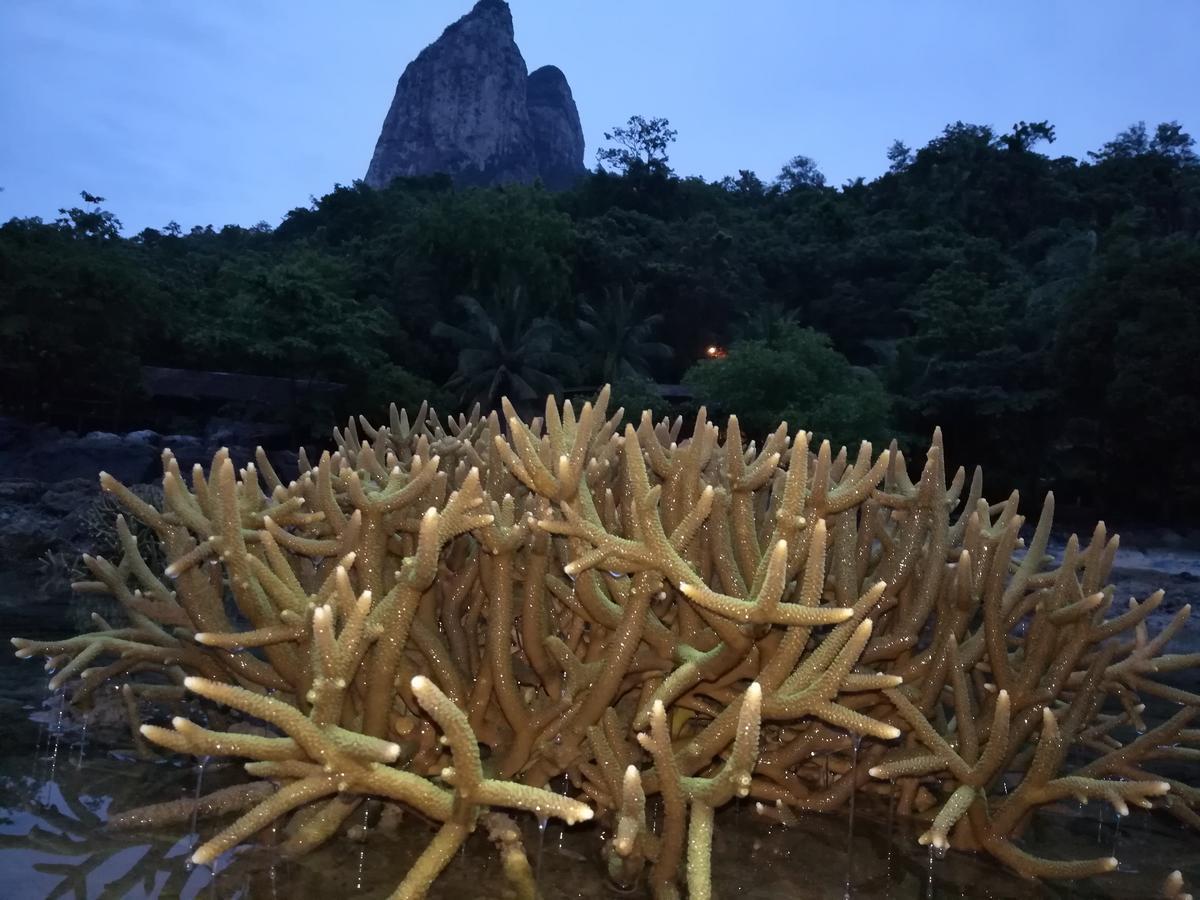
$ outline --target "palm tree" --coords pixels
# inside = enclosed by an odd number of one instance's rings
[[[459,392],[463,405],[478,402],[486,409],[494,409],[502,396],[507,396],[515,403],[529,403],[561,389],[557,375],[571,369],[572,361],[569,356],[554,350],[562,335],[558,326],[545,316],[535,316],[518,287],[508,299],[497,299],[487,308],[473,297],[461,296],[455,301],[464,313],[459,324],[440,322],[434,325],[432,334],[453,341],[458,353],[457,368],[446,387]]]
[[[614,290],[605,289],[603,303],[597,308],[585,300],[579,301],[577,327],[581,338],[582,348],[590,373],[597,375],[603,383],[612,383],[622,378],[638,378],[647,376],[651,361],[670,359],[674,351],[667,344],[652,339],[653,332],[665,319],[658,313],[643,316],[638,309],[644,293],[640,287],[627,300],[623,289],[619,287]]]

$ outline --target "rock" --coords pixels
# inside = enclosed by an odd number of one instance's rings
[[[248,445],[253,446],[275,442],[285,437],[289,431],[288,426],[272,423],[250,422],[218,418],[212,418],[205,428],[205,441],[214,451],[222,446],[239,445]]]
[[[61,515],[76,513],[83,505],[93,503],[101,492],[96,479],[77,478],[51,484],[39,499],[42,507]]]
[[[526,100],[526,66],[514,40],[511,15],[506,3],[483,0],[468,14],[450,26],[404,70],[382,129],[365,181],[380,188],[396,177],[446,172],[462,184],[491,184],[506,181],[532,181],[536,174],[536,162]]]
[[[41,424],[31,425],[17,418],[0,416],[0,451],[6,452],[23,450],[32,437],[40,442],[45,442],[61,436],[62,432],[54,427]]]
[[[131,441],[149,444],[157,447],[161,445],[161,437],[157,432],[148,429],[144,429],[128,433],[125,437]]]
[[[555,191],[570,188],[586,171],[583,161],[585,143],[578,111],[569,85],[563,72],[554,65],[546,65],[530,74],[527,84],[528,111],[532,129],[539,174],[545,186]]]
[[[205,437],[174,434],[163,437],[148,428],[124,434],[96,431],[81,435],[0,416],[0,572],[0,618],[15,633],[50,635],[79,631],[77,618],[86,606],[74,601],[68,582],[79,573],[77,560],[82,552],[105,555],[115,562],[119,555],[111,527],[119,505],[99,488],[98,472],[106,470],[147,500],[162,480],[161,450],[171,447],[187,478],[194,462],[209,467],[214,451],[226,443],[240,466],[254,458],[255,444],[278,445],[287,435],[281,426],[214,419]],[[297,453],[286,449],[271,449],[268,456],[286,482],[295,477]]]
[[[31,503],[41,497],[45,490],[45,485],[41,482],[30,480],[13,480],[9,481],[0,481],[0,505],[14,503]]]
[[[95,433],[80,439],[62,438],[51,452],[52,468],[40,474],[44,480],[64,480],[70,478],[96,478],[101,471],[105,471],[127,484],[137,484],[152,480],[160,469],[159,451],[155,446],[114,434]]]
[[[154,478],[156,471],[160,471],[159,451],[156,445],[142,440],[106,432],[93,432],[81,437],[68,434],[48,435],[36,429],[26,431],[23,440],[14,441],[0,451],[0,471],[6,479],[52,482],[81,478],[95,480],[101,471],[107,471],[126,483],[140,483]]]
[[[31,503],[6,502],[0,505],[0,554],[6,561],[7,566],[18,562],[34,560],[57,545],[57,532],[62,516],[42,507],[36,501]]]
[[[407,66],[398,83],[366,175],[366,183],[380,189],[396,178],[447,173],[460,185],[490,185],[513,182],[531,182],[540,176],[548,185],[566,186],[583,171],[583,139],[578,114],[566,79],[558,69],[546,66],[528,77],[525,62],[515,42],[511,12],[504,0],[480,0],[470,12],[453,24]]]
[[[213,453],[207,449],[204,443],[196,436],[172,434],[162,437],[162,448],[171,450],[177,461],[182,472],[190,474],[192,467],[198,463],[206,468],[210,465]]]

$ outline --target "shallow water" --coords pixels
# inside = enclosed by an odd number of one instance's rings
[[[187,865],[189,850],[218,830],[217,822],[203,821],[148,833],[109,833],[102,824],[110,812],[196,793],[199,767],[190,761],[148,762],[96,740],[97,728],[60,711],[60,698],[46,696],[41,668],[5,659],[0,665],[0,898],[7,900],[69,896],[84,898],[375,898],[389,895],[433,833],[416,820],[369,832],[363,843],[344,839],[298,860],[286,860],[269,845],[239,849],[218,861],[214,871]],[[897,898],[1155,898],[1168,871],[1181,867],[1189,884],[1200,883],[1200,838],[1168,817],[1136,812],[1118,825],[1108,806],[1065,806],[1039,815],[1026,844],[1053,856],[1117,856],[1123,863],[1115,875],[1068,884],[1026,882],[983,856],[951,852],[939,860],[915,843],[919,825],[889,815],[886,804],[859,799],[853,822],[848,815],[807,815],[793,829],[767,823],[748,804],[723,810],[717,819],[713,871],[719,898]],[[606,884],[598,861],[602,832],[594,826],[565,829],[552,822],[540,836],[536,820],[524,820],[526,848],[544,899],[621,897]],[[506,896],[498,858],[480,830],[431,891],[431,898],[479,900]],[[211,760],[203,769],[204,792],[239,779],[238,767]]]

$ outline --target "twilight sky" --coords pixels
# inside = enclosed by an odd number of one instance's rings
[[[885,149],[895,137],[918,147],[955,119],[1008,129],[1015,121],[1049,119],[1057,128],[1056,154],[1081,156],[1140,118],[1152,125],[1173,118],[1200,135],[1200,4],[1191,0],[1009,0],[1000,4],[956,0],[611,0],[601,3],[554,0],[510,0],[519,45],[530,69],[553,62],[567,73],[583,120],[590,168],[603,131],[635,114],[667,117],[680,134],[670,159],[677,172],[715,179],[748,167],[768,180],[796,153],[812,156],[835,186],[859,175],[872,178],[886,168]],[[104,195],[130,234],[146,226],[278,222],[286,210],[364,174],[398,77],[409,60],[474,3],[465,0],[1,0],[0,19],[0,222],[14,215],[53,218],[58,206],[76,203],[81,188]]]

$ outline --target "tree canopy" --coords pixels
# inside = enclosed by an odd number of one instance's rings
[[[903,446],[920,446],[938,424],[945,429],[951,461],[981,462],[992,480],[1037,492],[1053,486],[1065,502],[1113,504],[1148,515],[1183,515],[1197,499],[1200,390],[1194,362],[1200,343],[1200,171],[1193,140],[1178,122],[1132,125],[1083,159],[1056,156],[1053,125],[1020,121],[1008,131],[957,121],[917,149],[894,141],[882,176],[831,188],[812,159],[798,152],[769,183],[747,169],[713,182],[674,173],[668,162],[677,134],[666,119],[636,116],[608,133],[597,170],[557,195],[535,185],[455,189],[447,177],[402,179],[383,190],[340,185],[271,226],[181,229],[175,222],[127,238],[103,197],[87,192],[55,220],[14,219],[0,227],[0,371],[4,412],[46,419],[86,406],[95,428],[128,397],[139,364],[322,378],[348,385],[343,413],[419,402],[421,394],[444,390],[443,403],[495,403],[500,391],[532,396],[556,385],[581,390],[615,378],[621,395],[664,409],[655,385],[690,385],[697,402],[738,414],[751,437],[780,420],[843,440],[897,433]]]

